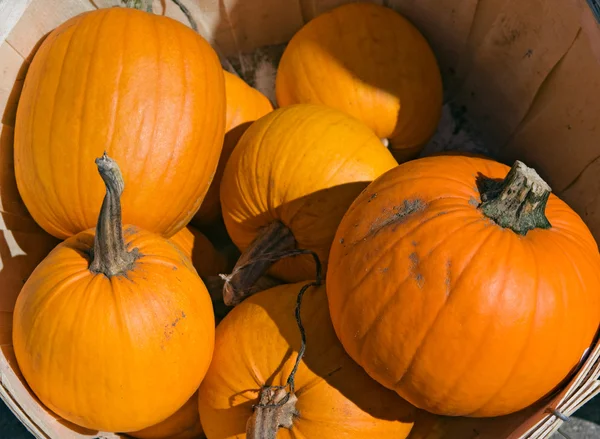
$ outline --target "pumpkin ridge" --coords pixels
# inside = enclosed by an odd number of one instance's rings
[[[100,16],[99,22],[95,31],[94,41],[85,73],[81,76],[82,82],[83,95],[80,109],[78,110],[79,120],[77,138],[77,144],[82,146],[85,127],[85,122],[88,118],[90,104],[90,100],[88,99],[89,91],[88,85],[96,59],[99,45],[102,40],[100,36],[104,22],[112,11],[108,10]],[[81,224],[77,224],[76,228],[80,230],[86,229],[85,222],[85,215],[82,200],[82,188],[80,184],[76,184],[73,189],[76,195],[74,197],[77,201],[76,205],[79,209],[80,215],[78,219],[81,220]],[[77,148],[77,153],[72,155],[73,161],[81,163],[86,149],[82,148]],[[82,181],[81,176],[81,169],[79,165],[75,165],[77,182]],[[61,68],[60,81],[62,83],[65,77],[62,73]],[[54,125],[54,117],[56,113],[53,111],[52,125]],[[53,109],[56,105],[56,98],[54,101]],[[50,148],[52,151],[52,141],[50,141]],[[65,55],[63,62],[68,58]],[[56,188],[56,182],[52,183]],[[62,204],[59,197],[58,201]],[[55,173],[52,172],[53,178]],[[56,140],[56,137],[51,138]]]
[[[427,338],[438,321],[452,294],[447,294],[444,302],[440,307],[436,315],[423,336],[417,347],[400,379],[394,384],[393,388],[398,388],[401,386],[402,382],[409,373],[414,365],[414,361],[421,351]],[[470,260],[465,265],[463,269],[455,281],[455,287],[477,253],[484,245],[487,240],[496,232],[492,229],[485,238],[481,240],[481,241],[477,248],[472,252]],[[446,237],[452,237],[453,234],[448,233]],[[443,245],[442,241],[439,245]]]
[[[127,32],[130,22],[130,14],[126,14],[124,19],[123,28],[123,34],[121,39],[124,43],[119,52],[120,55],[118,65],[120,66],[118,75],[116,81],[115,91],[113,94],[113,106],[111,109],[111,120],[108,131],[108,136],[107,147],[108,151],[114,151],[115,135],[115,128],[116,122],[119,112],[119,106],[121,102],[120,95],[121,83],[124,68],[123,63],[127,50],[127,46],[126,44],[128,40],[126,37],[129,33]]]
[[[491,395],[489,399],[476,410],[468,414],[461,415],[464,416],[470,416],[475,413],[496,397],[503,389],[503,388],[510,379],[514,370],[518,365],[523,354],[525,352],[531,338],[531,334],[535,325],[535,319],[538,307],[536,306],[533,317],[531,320],[529,335],[524,339],[523,346],[519,354],[514,359],[514,363],[507,374],[505,379],[499,387],[498,385],[498,390]],[[477,346],[468,357],[467,366],[462,373],[457,376],[454,381],[445,392],[441,392],[440,399],[444,399],[448,394],[452,394],[460,383],[462,377],[470,372],[468,366],[473,358],[477,356],[481,347],[485,345],[489,330],[493,323],[493,319],[490,319],[482,332],[484,334],[481,338]],[[508,281],[505,275],[502,282],[503,287],[498,289],[498,293],[496,294],[495,303],[503,300],[504,287]],[[469,262],[461,272],[455,282],[456,286],[461,278],[462,280],[464,274],[471,262]],[[536,276],[536,290],[539,294],[539,280]],[[506,253],[507,259],[510,259],[511,252],[507,248]],[[493,231],[490,236],[495,234]],[[477,255],[478,249],[474,254]],[[445,302],[445,307],[448,301]]]
[[[180,77],[182,80],[182,90],[179,99],[180,104],[178,116],[175,118],[175,122],[173,129],[177,134],[172,149],[170,147],[169,156],[163,168],[162,177],[162,181],[165,182],[168,178],[175,152],[179,150],[181,131],[180,129],[182,122],[188,94],[188,83],[186,75],[184,63],[179,52],[177,58],[181,61],[182,71]],[[176,31],[175,24],[169,20],[165,25],[169,25],[172,31],[171,34],[178,43],[178,48],[181,52],[182,47],[183,47],[180,34]],[[173,209],[173,205],[176,201],[177,196],[174,195],[168,199],[169,205],[162,207],[166,210],[170,210]],[[159,57],[160,59],[160,54],[161,40],[159,36],[159,32],[158,23],[154,23],[157,33],[158,49]],[[160,223],[160,228],[164,227],[164,223],[166,222],[166,218],[164,216]],[[156,87],[157,91],[160,87]],[[195,164],[195,159],[193,163]]]
[[[412,272],[408,272],[406,278],[396,285],[396,292],[390,295],[390,297],[386,300],[373,321],[369,324],[366,332],[362,335],[360,343],[361,349],[358,354],[358,358],[362,358],[364,354],[365,339],[373,328],[381,324],[382,317],[389,308],[394,298],[397,299],[402,296],[399,292],[400,287],[410,279],[414,279],[414,275]],[[420,260],[420,264],[426,262],[436,249],[443,245],[448,239],[452,238],[454,233],[463,228],[468,227],[480,221],[480,218],[458,228],[453,233],[449,233],[441,241],[429,250],[428,254],[424,258]],[[439,314],[446,304],[450,294],[447,294],[445,303],[441,305],[440,309],[429,328],[425,334],[423,339],[413,357],[417,356],[420,347],[436,321]],[[353,292],[357,290],[362,282],[362,279],[359,284],[353,288]],[[408,364],[406,374],[410,368],[411,363]],[[457,277],[456,282],[458,282],[462,274]],[[470,264],[466,263],[465,269]],[[401,383],[397,382],[394,387]],[[386,252],[390,250],[389,247]],[[342,314],[344,312],[342,307]],[[363,279],[368,276],[364,276]]]
[[[569,262],[578,280],[580,287],[580,291],[581,293],[585,292],[585,287],[586,283],[582,280],[581,271],[578,264],[576,264],[572,258],[566,258]],[[554,234],[553,236],[554,246],[561,248],[561,254],[568,254],[564,252],[564,247],[558,238],[560,236],[565,236],[565,234],[558,235]],[[561,298],[564,304],[569,302],[565,297],[565,291],[563,288]],[[557,342],[555,349],[560,345]],[[564,313],[563,315],[563,320],[565,320]],[[564,321],[562,327],[565,327]],[[585,258],[582,260],[585,261]]]
[[[38,310],[36,314],[36,318],[31,329],[30,334],[34,334],[36,332],[37,326],[40,320],[39,316],[43,315],[43,314],[50,306],[54,300],[63,293],[63,288],[72,284],[84,278],[88,275],[87,270],[75,273],[71,273],[68,277],[58,280],[54,286],[48,291],[47,295],[49,298],[45,302],[43,307]]]
[[[540,291],[539,272],[539,265],[533,247],[529,244],[528,247],[532,256],[531,260],[536,268],[536,275],[532,277],[535,279],[535,288],[536,294],[535,305],[533,310],[533,314],[531,318],[531,322],[527,337],[524,340],[523,346],[518,354],[515,358],[515,361],[506,378],[499,387],[497,391],[493,393],[485,403],[481,404],[479,408],[471,413],[470,413],[465,416],[471,416],[482,410],[484,410],[487,405],[503,391],[507,383],[510,381],[515,370],[520,365],[523,355],[526,353],[535,329],[538,316]],[[559,345],[555,344],[555,350]],[[562,319],[564,323],[564,314]]]
[[[41,198],[46,207],[46,211],[50,213],[55,222],[52,227],[63,233],[63,237],[68,237],[69,233],[61,225],[55,212],[56,209],[51,208],[51,203],[47,202],[54,196],[54,205],[59,206],[63,213],[67,211],[60,201],[59,197],[49,191],[47,184],[42,184],[36,187],[36,191],[40,189],[44,192],[45,196]],[[68,40],[61,63],[61,66],[58,74],[59,78],[54,94],[54,98],[50,117],[50,126],[48,130],[47,136],[51,138],[51,130],[55,127],[54,118],[56,102],[56,97],[63,79],[62,71],[63,72],[69,50],[75,34],[80,27],[81,20],[76,20]],[[29,130],[31,134],[31,145],[33,142],[33,134],[37,131],[32,128],[37,119],[39,103],[34,100],[33,115],[31,119]],[[31,151],[29,151],[33,159],[33,164],[36,172],[39,176],[41,173],[36,165],[35,154]],[[36,86],[36,95],[39,95],[40,86],[42,81],[38,80]],[[50,47],[46,56],[48,59],[53,48],[55,51],[57,47]],[[47,61],[43,71],[46,74],[48,67]],[[48,154],[52,155],[52,149],[48,147]],[[52,177],[52,184],[54,184],[54,177]]]

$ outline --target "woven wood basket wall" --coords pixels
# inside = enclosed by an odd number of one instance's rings
[[[424,154],[449,149],[482,152],[507,162],[518,158],[537,169],[554,190],[580,214],[600,243],[600,27],[594,15],[595,0],[371,0],[397,10],[412,20],[428,38],[436,53],[444,76],[446,103],[438,132],[425,149]],[[44,408],[29,390],[18,369],[11,345],[12,310],[23,281],[56,243],[37,226],[16,194],[12,146],[16,107],[28,65],[39,43],[47,33],[70,17],[95,8],[116,6],[119,0],[0,0],[0,261],[0,397],[37,438],[113,438],[119,435],[84,430],[59,419]],[[277,63],[286,42],[302,25],[315,16],[349,0],[182,0],[198,23],[199,32],[213,44],[245,80],[274,100],[273,86]],[[600,347],[597,342],[588,351],[560,391],[527,410],[502,418],[479,420],[459,418],[445,419],[433,429],[415,428],[414,439],[506,438],[546,438],[560,427],[563,418],[570,415],[600,391]],[[187,17],[169,0],[154,0],[154,13],[167,15],[188,25]]]

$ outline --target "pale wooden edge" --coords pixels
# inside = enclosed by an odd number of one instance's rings
[[[46,439],[51,438],[44,431],[39,428],[34,419],[32,420],[22,408],[13,396],[15,393],[13,388],[7,387],[5,383],[14,380],[20,381],[19,379],[12,371],[12,369],[4,357],[0,357],[0,397],[19,421],[23,424],[32,435],[38,439]],[[10,375],[13,375],[12,379],[6,374],[5,370],[10,370]]]
[[[566,416],[569,417],[588,402],[596,395],[600,393],[600,342],[595,346],[590,355],[577,373],[561,391],[546,404],[518,427],[514,431],[507,439],[532,439],[545,438],[549,428],[555,431],[565,422],[550,412],[554,409]]]
[[[3,43],[8,35],[19,20],[32,0],[0,0],[0,45]]]

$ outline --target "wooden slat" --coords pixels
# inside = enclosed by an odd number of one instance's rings
[[[454,100],[457,105],[465,109],[477,127],[483,142],[492,150],[496,150],[505,144],[527,113],[535,97],[545,80],[573,43],[579,29],[579,18],[576,9],[557,0],[507,0],[497,12],[493,23],[472,56],[471,65],[460,90]]]
[[[1,62],[0,77],[0,119],[2,124],[14,126],[18,96],[22,87],[23,77],[22,71],[24,60],[22,56],[9,44],[6,42],[0,45],[0,58]]]
[[[95,9],[92,2],[88,0],[32,0],[19,21],[14,27],[6,39],[11,45],[23,58],[27,59],[31,56],[32,51],[45,35],[68,19],[83,12]]]
[[[593,55],[587,36],[581,32],[573,46],[541,90],[529,113],[506,148],[505,155],[509,159],[520,158],[537,168],[548,181],[556,193],[560,194],[574,182],[587,166],[594,170],[593,162],[600,154],[598,115],[600,111],[600,66]],[[581,216],[593,200],[592,193],[578,183],[573,183],[575,186],[565,192],[570,204]],[[580,183],[588,179],[582,175],[579,179]],[[584,192],[575,197],[577,192]]]
[[[232,56],[250,52],[262,46],[283,43],[289,40],[293,35],[303,24],[301,9],[298,0],[270,0],[250,1],[228,0],[208,0],[202,3],[207,8],[218,11],[219,18],[214,29],[214,39],[225,55]]]
[[[0,46],[4,42],[6,38],[16,24],[20,19],[29,4],[32,0],[0,0]]]
[[[445,0],[442,5],[439,0],[421,0],[417,2],[413,0],[386,0],[384,3],[408,18],[426,37],[431,45],[438,60],[444,80],[445,92],[447,96],[451,95],[458,81],[459,64],[465,52],[468,39],[479,0]]]
[[[306,23],[315,17],[336,7],[344,4],[358,2],[372,3],[381,5],[385,4],[385,0],[300,0],[300,4],[303,21]]]

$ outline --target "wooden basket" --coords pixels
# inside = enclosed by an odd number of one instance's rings
[[[600,28],[594,14],[600,8],[595,0],[371,0],[399,11],[415,23],[429,40],[437,55],[444,78],[446,94],[443,118],[437,133],[425,150],[424,154],[447,149],[458,149],[485,153],[507,162],[518,158],[537,169],[557,194],[580,214],[600,243]],[[38,438],[121,437],[117,435],[85,430],[60,419],[44,408],[28,388],[19,371],[11,346],[12,309],[21,286],[35,266],[57,242],[44,233],[29,216],[22,202],[16,195],[12,146],[16,107],[28,65],[39,43],[47,33],[70,17],[97,7],[117,6],[119,0],[0,0],[0,114],[2,118],[0,150],[0,353],[0,396],[28,429]],[[273,99],[273,85],[277,62],[286,42],[307,20],[348,0],[182,0],[198,23],[200,33],[225,55],[244,79]],[[600,391],[600,345],[591,347],[558,393],[519,413],[495,419],[438,418],[436,423],[417,425],[411,438],[466,438],[548,438],[565,419]],[[186,17],[170,0],[155,0],[154,11],[188,24]]]

